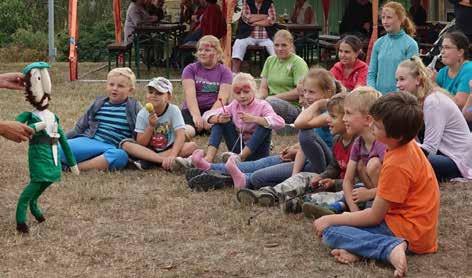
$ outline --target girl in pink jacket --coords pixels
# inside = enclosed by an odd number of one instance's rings
[[[226,106],[205,112],[203,116],[203,120],[213,125],[209,139],[209,144],[205,158],[202,150],[196,150],[192,156],[192,164],[198,168],[209,168],[209,162],[212,162],[218,150],[222,138],[224,138],[229,151],[233,153],[239,153],[239,157],[241,161],[250,160],[255,160],[269,155],[272,129],[279,129],[285,126],[284,119],[275,113],[271,106],[267,101],[255,98],[257,88],[255,80],[250,74],[244,73],[239,73],[233,78],[232,93],[233,101]]]

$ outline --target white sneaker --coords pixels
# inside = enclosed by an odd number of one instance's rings
[[[174,163],[172,171],[176,170],[180,170],[189,169],[193,167],[192,163],[191,156],[190,156],[186,158],[178,157],[175,158],[175,163]]]

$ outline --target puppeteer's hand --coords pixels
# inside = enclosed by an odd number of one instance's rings
[[[80,173],[80,171],[77,165],[73,165],[75,166],[70,167],[71,172],[75,175],[79,175]]]
[[[6,139],[14,141],[19,143],[20,142],[29,140],[34,132],[34,130],[26,125],[22,123],[14,121],[0,121],[0,135],[6,138]]]
[[[11,89],[18,90],[22,90],[25,88],[24,85],[24,78],[23,74],[19,73],[6,73],[4,74],[0,74],[0,88]]]

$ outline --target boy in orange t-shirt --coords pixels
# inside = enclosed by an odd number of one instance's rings
[[[427,159],[414,140],[422,123],[422,111],[415,98],[407,93],[396,93],[383,96],[371,107],[370,113],[374,119],[374,132],[376,139],[387,145],[388,151],[385,156],[379,178],[376,196],[372,208],[356,212],[325,216],[315,221],[314,226],[316,233],[323,238],[324,243],[334,249],[330,252],[340,263],[351,263],[357,261],[361,257],[370,258],[391,263],[395,267],[394,277],[403,277],[407,270],[406,250],[419,254],[437,252],[437,230],[439,211],[439,187],[433,170]]]

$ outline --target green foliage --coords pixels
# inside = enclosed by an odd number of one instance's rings
[[[47,51],[48,45],[48,39],[47,34],[41,31],[37,31],[35,32],[31,30],[31,28],[26,29],[20,28],[12,35],[11,45],[12,44],[23,48],[27,48]]]
[[[80,61],[103,61],[107,56],[107,50],[106,46],[110,43],[114,41],[114,27],[112,21],[106,22],[100,22],[96,24],[82,29],[79,33],[78,49]]]
[[[15,33],[15,31],[21,28],[28,28],[31,24],[31,13],[26,12],[26,7],[24,1],[20,0],[9,0],[7,1],[0,1],[0,33],[2,34],[0,42],[0,47],[5,45],[11,42],[11,34]]]

